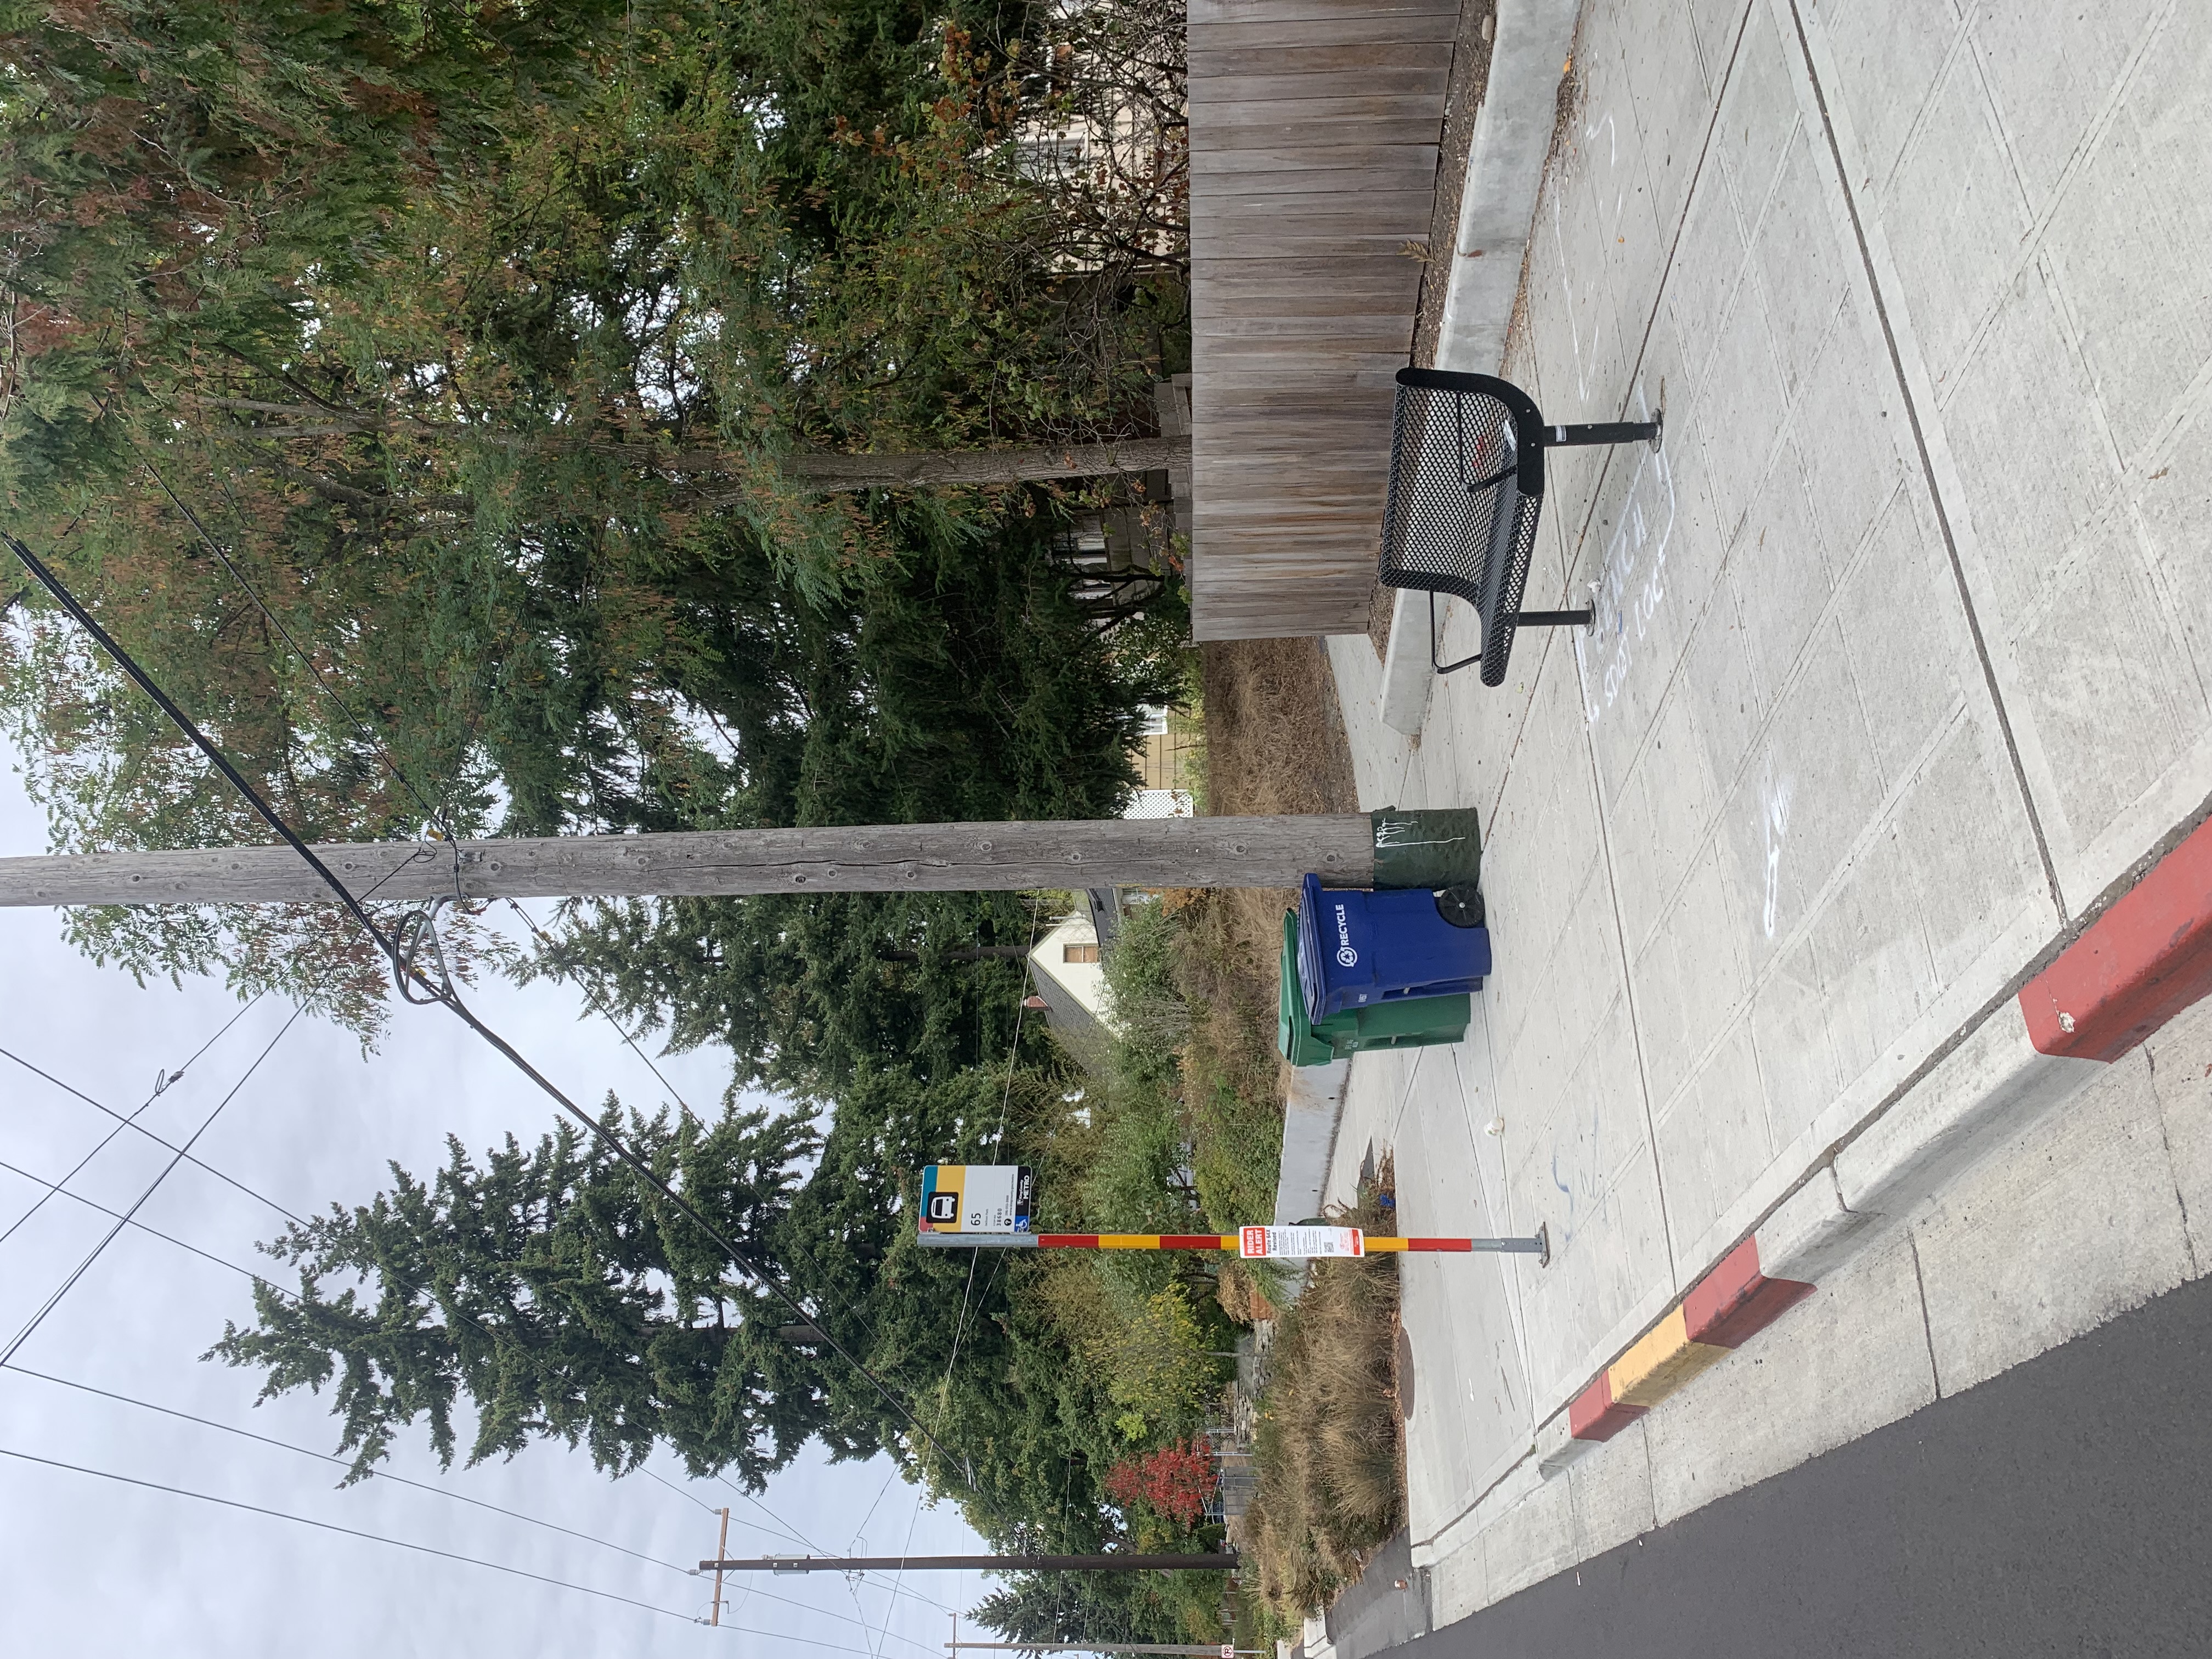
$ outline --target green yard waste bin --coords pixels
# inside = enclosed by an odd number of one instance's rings
[[[1279,1052],[1295,1066],[1319,1066],[1358,1052],[1457,1042],[1462,1040],[1471,1017],[1471,997],[1466,994],[1425,998],[1408,998],[1374,1003],[1332,1015],[1316,1024],[1310,1019],[1297,976],[1297,913],[1289,911],[1285,917],[1278,1036]]]

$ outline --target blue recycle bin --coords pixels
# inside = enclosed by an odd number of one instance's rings
[[[1299,927],[1297,912],[1285,912],[1283,925],[1278,1028],[1278,1051],[1295,1066],[1321,1066],[1356,1053],[1462,1042],[1471,1017],[1471,998],[1467,994],[1428,998],[1397,998],[1347,1010],[1316,1024],[1308,1016],[1297,964]]]
[[[1310,873],[1303,878],[1298,927],[1298,975],[1310,1018],[1316,1023],[1347,1010],[1400,999],[1457,995],[1479,989],[1492,963],[1487,927],[1459,926],[1446,919],[1433,892],[1425,889],[1387,890],[1323,889],[1317,876]]]

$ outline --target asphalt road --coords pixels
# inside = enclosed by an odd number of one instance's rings
[[[1815,1659],[1826,1656],[2204,1656],[2212,1653],[2212,1279],[2201,1279],[1959,1395],[1391,1652],[1396,1659]]]

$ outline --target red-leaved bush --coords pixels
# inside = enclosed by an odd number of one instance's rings
[[[1200,1444],[1181,1442],[1116,1464],[1107,1474],[1103,1485],[1109,1498],[1124,1507],[1140,1501],[1163,1516],[1187,1526],[1198,1518],[1218,1482],[1209,1449]]]

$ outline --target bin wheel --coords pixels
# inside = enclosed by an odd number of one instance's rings
[[[1442,917],[1453,926],[1466,928],[1480,928],[1486,925],[1486,908],[1483,896],[1478,887],[1462,885],[1445,888],[1435,893],[1437,907]]]

